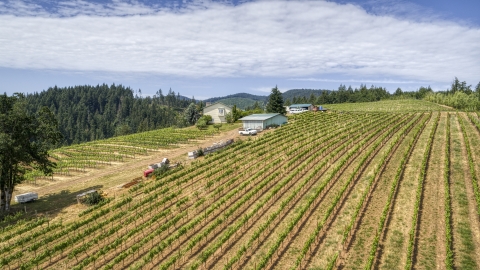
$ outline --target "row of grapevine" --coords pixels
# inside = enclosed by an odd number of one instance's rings
[[[446,269],[454,269],[453,237],[452,214],[451,198],[450,185],[450,158],[451,141],[450,116],[447,112],[446,135],[445,157],[444,164],[445,167],[444,172],[444,181],[445,199],[444,203],[445,207],[445,222],[446,252],[446,256],[445,260]]]
[[[402,176],[408,159],[417,141],[420,134],[424,127],[426,122],[429,119],[425,119],[414,131],[413,136],[406,149],[402,156],[399,167],[397,168],[397,172],[393,181],[390,188],[387,201],[383,208],[378,226],[376,230],[376,235],[373,242],[370,250],[368,259],[366,263],[365,269],[371,269],[375,261],[377,252],[378,246],[380,242],[380,238],[385,228],[385,224],[390,211],[393,200],[398,188],[398,183]]]
[[[474,195],[476,202],[477,208],[477,213],[480,217],[480,190],[478,182],[477,174],[475,170],[475,163],[473,159],[471,146],[470,145],[468,134],[466,130],[464,122],[462,117],[457,113],[457,114],[463,135],[466,148],[467,152],[467,156],[468,160],[470,173],[473,187]]]
[[[404,178],[403,172],[422,132],[429,122],[432,129],[422,156],[419,186],[414,188],[416,192],[414,214],[406,247],[410,265],[415,253],[419,216],[419,206],[422,202],[423,184],[432,144],[440,115],[424,113],[360,113],[308,113],[297,115],[291,123],[275,130],[236,142],[223,150],[199,159],[138,185],[125,194],[83,211],[71,222],[28,221],[0,230],[0,239],[8,239],[0,244],[0,262],[4,268],[44,269],[51,268],[86,269],[177,269],[306,268],[319,266],[330,270],[340,266],[349,248],[350,242],[358,236],[363,238],[363,224],[372,214],[375,218],[375,240],[368,234],[369,257],[358,258],[369,268],[375,263],[379,242],[384,233],[400,181]],[[87,145],[59,153],[59,158],[90,158],[94,162],[109,151],[117,152],[117,156],[129,159],[131,154],[114,150],[123,148],[142,149],[141,145],[132,145],[118,139],[104,148],[99,144]],[[469,133],[465,137],[473,160],[476,156]],[[178,138],[177,145],[189,141],[193,133]],[[396,178],[382,180],[387,167]],[[381,194],[378,185],[388,185],[387,194]],[[85,150],[100,153],[97,157],[81,152]],[[145,136],[144,141],[156,141]],[[445,186],[450,185],[446,177]]]
[[[318,199],[323,191],[331,185],[333,179],[341,174],[341,170],[344,170],[358,154],[361,149],[365,149],[365,147],[373,142],[379,134],[374,132],[355,146],[352,150],[345,155],[345,156],[321,184],[321,185],[314,189],[314,193],[308,198],[306,202],[297,212],[297,213],[288,224],[288,226],[280,233],[278,238],[268,250],[267,254],[263,256],[259,263],[259,267],[262,268],[266,266],[276,251],[288,236],[292,234],[292,230],[299,227],[297,223],[305,221],[306,212],[314,210],[320,201]],[[337,194],[337,199],[340,198]]]
[[[330,219],[335,217],[336,213],[339,203],[345,199],[345,194],[348,194],[347,190],[348,188],[352,189],[354,181],[359,178],[361,173],[365,168],[368,163],[376,154],[384,143],[389,140],[392,135],[403,125],[405,120],[400,121],[387,132],[365,153],[360,161],[354,169],[348,179],[337,194],[331,204],[327,209],[322,219],[318,222],[316,227],[308,239],[305,243],[302,250],[300,254],[297,258],[296,263],[294,268],[298,267],[302,268],[302,261],[307,253],[307,252],[311,251],[311,247],[313,243],[317,243],[319,237],[319,233],[324,230],[325,230],[324,226]]]
[[[413,215],[412,222],[409,234],[409,240],[407,250],[407,261],[404,269],[412,269],[413,265],[413,259],[415,244],[416,235],[418,228],[419,211],[422,200],[423,189],[426,176],[427,168],[428,161],[430,157],[432,145],[440,117],[440,114],[438,113],[435,119],[434,125],[429,135],[429,136],[422,160],[418,184],[417,188]]]
[[[373,171],[373,175],[369,177],[367,185],[359,201],[355,206],[355,209],[350,221],[343,231],[342,235],[342,239],[340,243],[342,247],[332,258],[329,262],[329,267],[330,269],[342,261],[337,261],[337,259],[342,258],[351,239],[355,231],[356,224],[358,224],[360,215],[367,206],[369,201],[368,199],[371,195],[376,182],[377,182],[391,157],[402,141],[405,136],[418,122],[421,118],[421,115],[417,115],[414,119],[407,124],[399,121],[395,128],[402,127],[392,142],[390,142],[388,149],[384,151],[382,157]]]

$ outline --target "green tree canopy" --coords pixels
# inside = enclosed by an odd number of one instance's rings
[[[15,94],[9,97],[5,94],[0,96],[0,202],[0,213],[4,212],[9,210],[14,187],[24,179],[24,175],[27,170],[33,169],[37,169],[46,174],[51,174],[56,164],[49,159],[48,150],[60,141],[62,136],[58,128],[57,121],[51,111],[46,107],[41,108],[36,114],[27,114],[24,96],[20,94]]]
[[[185,110],[184,113],[184,118],[187,123],[191,125],[194,125],[200,117],[200,114],[195,103],[192,102]]]
[[[272,113],[279,113],[285,115],[286,113],[286,108],[285,110],[282,94],[278,89],[277,85],[274,89],[273,87],[272,90],[268,100],[267,109],[266,107],[267,112]]]

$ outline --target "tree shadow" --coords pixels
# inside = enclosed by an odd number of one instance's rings
[[[73,192],[66,190],[62,190],[62,191],[41,196],[36,201],[22,204],[15,204],[11,206],[11,211],[16,212],[21,211],[26,212],[26,217],[37,216],[47,216],[50,218],[56,217],[65,208],[77,204],[76,196],[80,194],[93,189],[100,190],[104,185],[95,185]]]

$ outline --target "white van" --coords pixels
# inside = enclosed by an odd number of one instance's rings
[[[301,110],[301,109],[296,108],[292,108],[292,110],[291,108],[289,112],[292,114],[295,114],[303,112]]]
[[[296,114],[305,112],[308,111],[303,108],[293,108],[288,111],[292,114]]]
[[[33,192],[29,192],[29,193],[20,194],[15,196],[15,202],[20,203],[24,203],[37,200],[38,198],[38,194]]]

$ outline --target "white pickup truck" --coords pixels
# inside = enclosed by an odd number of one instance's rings
[[[254,129],[246,128],[248,129],[240,130],[239,133],[241,135],[253,135],[257,134],[257,131]]]

